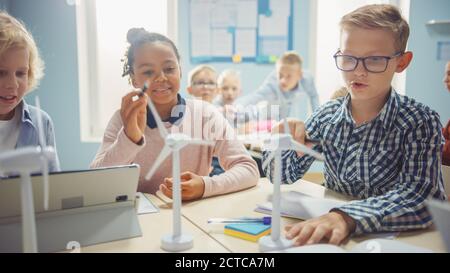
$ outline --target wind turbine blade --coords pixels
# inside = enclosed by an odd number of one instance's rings
[[[204,140],[200,139],[192,139],[187,142],[189,144],[199,145],[212,146],[216,145],[215,144],[215,142],[213,141]]]
[[[145,177],[146,180],[148,180],[153,176],[157,169],[164,160],[168,157],[171,152],[170,148],[166,146],[164,146],[159,155],[152,166],[149,171]]]
[[[295,141],[292,141],[291,143],[292,149],[312,156],[318,160],[323,161],[325,161],[325,159],[323,155],[312,149],[302,144]]]
[[[151,100],[150,96],[148,99],[148,105],[152,113],[157,125],[159,131],[162,138],[165,140],[168,134],[168,133],[153,103]]]
[[[40,101],[38,96],[36,96],[35,98],[35,102],[37,109],[38,107],[37,115],[37,119],[39,143],[42,149],[45,149],[46,145],[46,141],[45,140],[43,126],[41,109],[40,105]]]
[[[44,210],[46,210],[47,212],[49,205],[49,186],[48,161],[46,157],[44,156],[41,157],[42,165],[42,174],[44,190]]]

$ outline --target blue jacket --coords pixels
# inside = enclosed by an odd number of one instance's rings
[[[306,72],[303,73],[303,77],[299,82],[296,88],[288,92],[282,92],[279,87],[277,76],[277,72],[274,70],[265,80],[261,86],[256,91],[238,99],[235,103],[236,106],[240,105],[247,109],[251,106],[263,101],[267,101],[269,107],[272,105],[280,105],[279,100],[279,95],[283,96],[287,104],[287,116],[299,119],[304,120],[309,116],[307,111],[304,107],[305,94],[308,99],[313,113],[319,106],[319,98],[312,75]],[[279,119],[279,117],[271,115],[271,117],[275,119]]]
[[[29,105],[23,99],[22,102],[17,106],[22,108],[22,112],[21,116],[19,137],[17,142],[16,147],[17,148],[28,146],[39,146],[39,140],[37,120],[37,113],[38,109],[36,107]],[[45,111],[40,110],[42,115],[44,131],[45,138],[46,140],[46,144],[54,147],[55,151],[55,158],[51,159],[49,163],[49,171],[52,172],[60,171],[60,165],[58,157],[56,148],[54,128],[53,123],[49,115]]]

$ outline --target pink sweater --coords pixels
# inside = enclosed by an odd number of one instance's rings
[[[204,197],[222,194],[241,190],[256,185],[259,178],[259,173],[256,162],[250,157],[242,143],[235,138],[233,129],[219,112],[211,105],[199,100],[186,99],[186,112],[179,125],[172,125],[166,121],[165,125],[169,132],[180,132],[195,138],[199,138],[216,141],[214,146],[208,146],[188,145],[180,150],[180,168],[181,172],[189,171],[202,176],[205,183]],[[94,160],[91,164],[91,168],[122,165],[135,163],[141,165],[138,191],[150,193],[154,193],[158,190],[165,177],[172,177],[172,159],[171,155],[163,162],[150,180],[146,181],[145,176],[162,149],[164,142],[159,133],[158,128],[151,129],[147,126],[144,133],[144,142],[141,146],[134,143],[125,134],[119,110],[113,116],[106,129],[102,144]],[[213,156],[217,156],[221,166],[225,170],[223,174],[209,178],[210,169]]]

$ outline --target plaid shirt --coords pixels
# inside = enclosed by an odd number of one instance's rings
[[[360,126],[356,126],[349,110],[350,96],[330,101],[317,110],[306,122],[306,131],[311,138],[323,140],[321,144],[313,148],[326,156],[325,169],[325,186],[335,191],[361,199],[336,208],[351,216],[356,222],[355,234],[424,228],[431,225],[431,217],[425,206],[424,200],[430,197],[446,200],[441,170],[442,127],[438,114],[422,104],[392,91],[388,100],[376,119]],[[282,155],[282,183],[293,183],[302,177],[315,160],[309,156],[298,157],[295,151],[285,151]],[[267,176],[272,180],[274,162],[266,162],[267,152],[263,156],[263,167]]]

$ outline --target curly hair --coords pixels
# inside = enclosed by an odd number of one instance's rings
[[[134,61],[134,54],[135,50],[141,46],[146,43],[165,43],[169,45],[173,50],[177,58],[178,62],[180,61],[180,56],[177,48],[173,42],[167,37],[161,34],[157,33],[149,32],[143,28],[131,28],[127,34],[127,40],[129,44],[130,44],[125,53],[124,59],[121,60],[124,62],[123,69],[123,73],[121,77],[130,76],[134,73],[133,69]],[[131,78],[128,79],[131,81]]]

